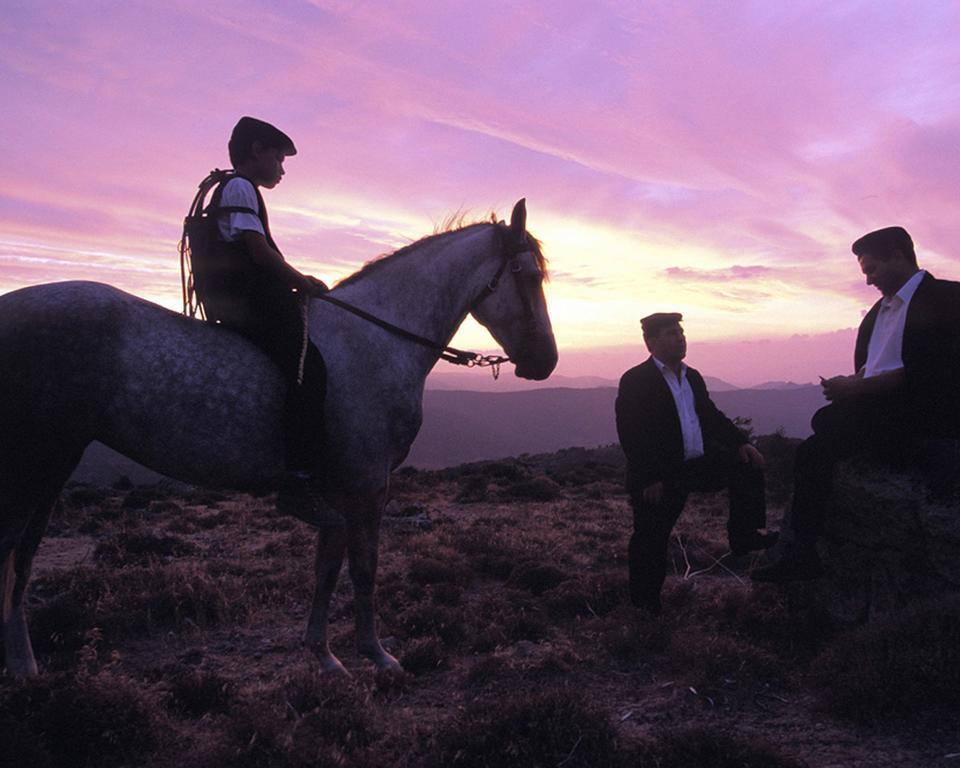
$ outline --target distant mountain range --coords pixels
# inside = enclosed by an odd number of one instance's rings
[[[567,387],[548,387],[516,391],[481,392],[436,388],[425,391],[423,426],[411,450],[407,463],[422,468],[437,468],[469,462],[524,454],[547,453],[570,447],[594,447],[617,442],[614,414],[616,389],[616,385],[587,388]],[[725,389],[708,379],[714,401],[728,416],[749,418],[755,435],[769,434],[781,429],[790,437],[807,437],[810,433],[809,423],[812,414],[825,403],[818,385],[786,385],[782,388]],[[90,447],[72,479],[108,486],[123,474],[136,483],[153,482],[161,477],[98,444]]]
[[[424,400],[424,423],[408,457],[408,464],[425,468],[436,468],[485,459],[532,453],[546,453],[573,446],[592,447],[617,442],[614,412],[616,387],[599,387],[590,389],[552,388],[496,393],[465,391],[426,390]],[[770,434],[781,428],[787,436],[803,438],[810,434],[810,417],[824,402],[819,385],[794,386],[788,389],[710,389],[714,402],[730,417],[749,418],[755,434]]]

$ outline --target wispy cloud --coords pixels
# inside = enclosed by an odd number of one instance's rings
[[[439,4],[416,0],[398,5],[330,0],[294,4],[249,0],[155,3],[137,0],[125,4],[17,3],[7,9],[0,33],[0,83],[6,151],[0,158],[0,240],[25,246],[29,260],[46,247],[63,249],[54,262],[22,261],[7,245],[0,256],[0,287],[111,271],[111,281],[143,293],[146,275],[176,275],[175,242],[194,187],[208,169],[226,165],[226,139],[237,116],[250,113],[279,123],[299,144],[283,184],[267,196],[278,241],[294,264],[334,280],[371,258],[429,233],[443,217],[460,210],[507,210],[521,196],[528,197],[531,231],[544,240],[554,273],[549,289],[559,336],[578,347],[629,337],[639,309],[684,303],[695,329],[727,337],[764,330],[773,335],[847,327],[873,299],[849,253],[849,243],[869,228],[900,222],[914,234],[923,266],[956,278],[956,191],[960,186],[960,47],[960,8],[950,3],[858,2],[683,4],[651,2]],[[178,282],[149,281],[150,295],[176,305]],[[897,41],[892,55],[878,55],[877,39]]]

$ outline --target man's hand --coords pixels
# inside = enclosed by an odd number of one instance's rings
[[[739,448],[739,455],[742,462],[751,464],[755,469],[763,469],[765,466],[765,460],[763,456],[752,444],[746,443]]]
[[[832,402],[845,399],[859,394],[860,389],[863,379],[862,370],[855,375],[849,376],[838,376],[827,379],[821,378],[821,384],[825,399]]]
[[[664,493],[664,486],[662,481],[658,481],[644,488],[642,492],[642,496],[644,503],[651,505],[658,505],[662,500]]]

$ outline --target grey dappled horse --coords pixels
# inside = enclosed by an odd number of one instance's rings
[[[24,613],[24,595],[33,559],[59,492],[90,442],[96,439],[164,475],[192,483],[241,489],[271,483],[282,472],[281,415],[286,386],[266,356],[238,335],[180,315],[101,283],[67,282],[24,288],[0,297],[0,586],[6,666],[10,675],[25,676],[37,673]],[[305,639],[325,670],[344,670],[327,645],[328,607],[346,551],[355,592],[357,649],[383,669],[400,669],[397,661],[383,649],[376,633],[374,593],[379,527],[391,471],[403,461],[421,425],[423,384],[440,352],[409,342],[337,306],[313,298],[309,308],[309,335],[325,357],[328,373],[324,467],[328,480],[327,499],[343,516],[346,524],[319,532],[314,597]],[[556,366],[557,351],[543,293],[544,262],[537,242],[525,232],[525,202],[517,203],[510,224],[482,223],[426,238],[370,265],[338,284],[331,296],[420,335],[446,345],[469,312],[485,326],[514,362],[518,377],[546,379]]]

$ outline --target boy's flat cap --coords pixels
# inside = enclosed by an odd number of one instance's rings
[[[250,147],[257,140],[266,147],[279,149],[289,156],[296,155],[297,151],[291,138],[286,134],[271,124],[253,117],[243,116],[237,123],[232,132],[230,140],[230,146],[243,147]]]

